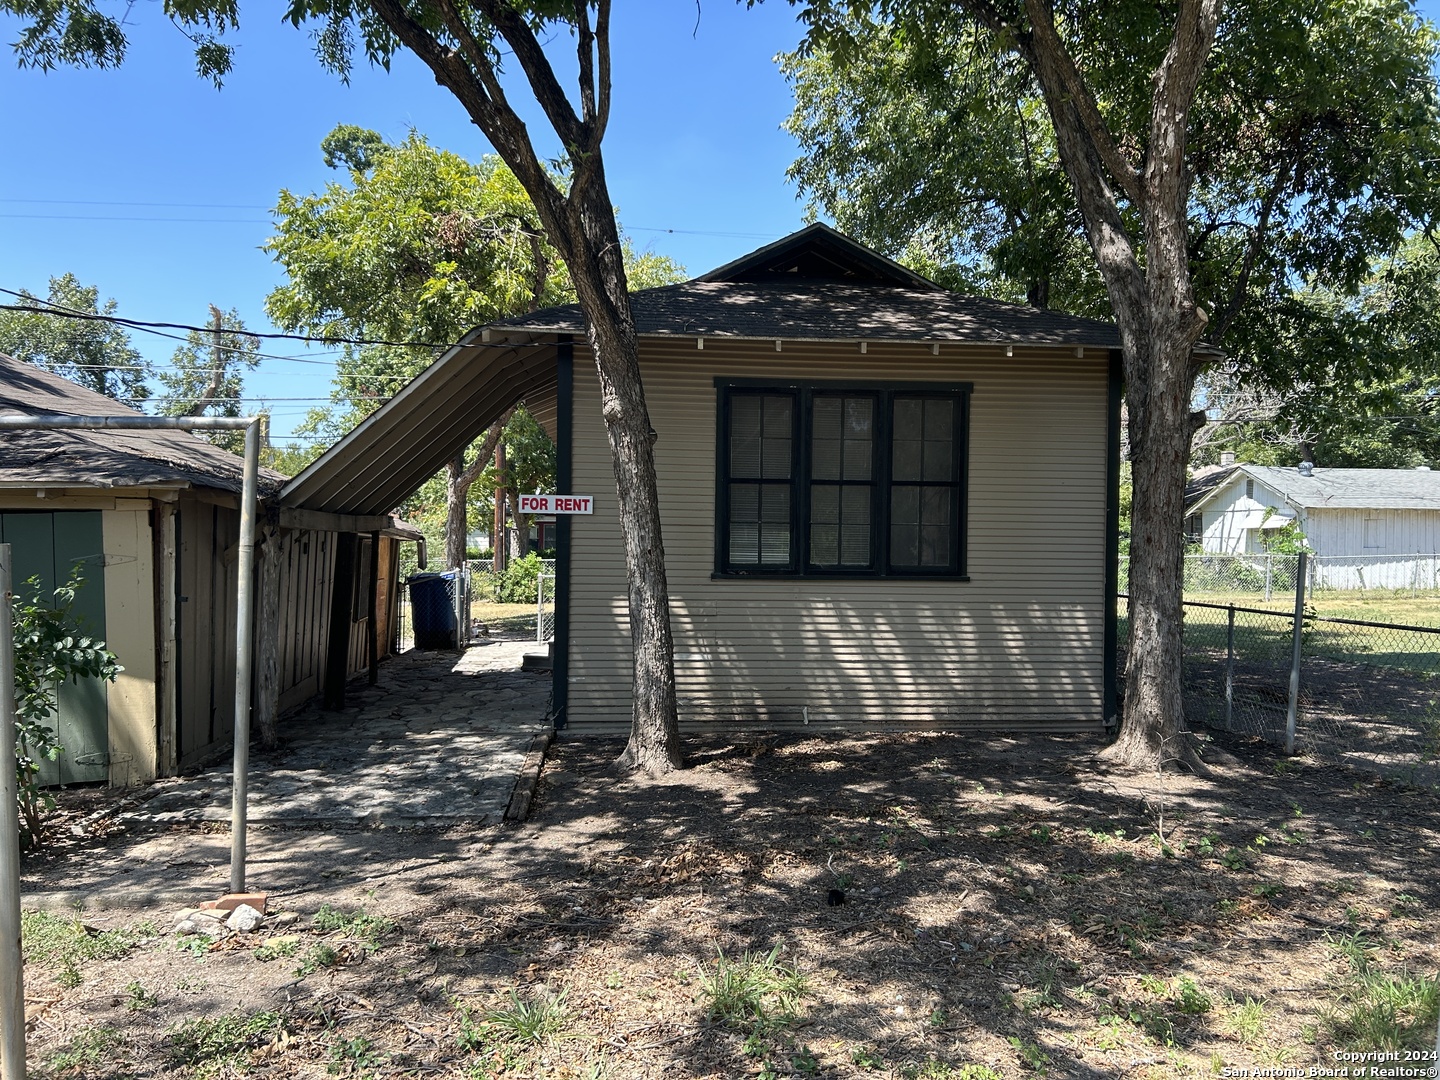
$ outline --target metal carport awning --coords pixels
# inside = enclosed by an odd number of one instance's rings
[[[476,330],[448,351],[287,484],[279,494],[282,505],[335,513],[384,514],[395,508],[465,448],[510,407],[523,401],[540,423],[555,437],[557,370],[557,340],[554,334],[518,334],[505,341],[485,342],[486,331]]]

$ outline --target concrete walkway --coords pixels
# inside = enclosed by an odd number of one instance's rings
[[[519,671],[524,652],[537,650],[533,640],[499,641],[470,648],[464,653],[409,651],[381,665],[379,684],[371,688],[363,680],[349,684],[345,709],[327,712],[314,703],[280,720],[281,749],[252,753],[249,786],[249,820],[266,824],[396,824],[457,821],[496,822],[502,819],[533,737],[546,730],[551,676]],[[123,815],[135,826],[228,821],[231,813],[231,767],[228,761],[197,776],[159,783],[159,792]]]

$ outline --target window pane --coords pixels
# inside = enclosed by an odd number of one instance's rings
[[[908,525],[919,524],[919,489],[912,487],[898,487],[892,489],[891,498],[891,520],[895,523]]]
[[[811,489],[811,521],[827,524],[839,523],[839,488],[832,485],[814,485]]]
[[[890,559],[892,564],[898,567],[913,567],[918,565],[919,526],[892,523]]]
[[[813,431],[816,439],[842,439],[841,421],[842,409],[842,399],[835,397],[815,396],[812,403]]]
[[[919,565],[929,567],[941,567],[948,566],[950,562],[950,528],[946,526],[923,525],[920,529]]]
[[[927,399],[924,403],[924,432],[927,439],[949,440],[953,438],[954,426],[953,422],[955,402],[951,399]]]
[[[868,441],[871,436],[873,415],[873,400],[869,398],[847,398],[844,403],[845,421],[844,437],[848,439],[863,439]]]
[[[921,441],[914,439],[902,439],[896,438],[893,445],[893,478],[898,481],[914,481],[921,479]]]
[[[791,474],[791,438],[772,438],[767,434],[763,441],[762,476],[767,479],[788,479]]]
[[[928,525],[949,525],[952,519],[952,492],[948,487],[925,487],[921,490],[921,523]]]
[[[731,564],[744,565],[753,565],[759,563],[759,528],[758,524],[732,522],[730,529],[729,555]]]
[[[787,396],[767,396],[763,399],[764,405],[764,424],[763,433],[766,438],[782,437],[788,440],[792,434],[792,399]]]
[[[788,522],[783,525],[778,525],[767,523],[761,525],[761,562],[766,565],[785,564],[790,561],[790,530]]]
[[[950,481],[953,475],[953,445],[951,441],[927,438],[923,445],[923,465],[921,478],[930,481]]]
[[[811,564],[818,566],[836,566],[839,559],[839,528],[833,524],[817,524],[812,524],[811,535]]]
[[[841,490],[841,521],[846,524],[862,524],[868,526],[870,519],[870,490],[868,486],[846,485]]]
[[[922,400],[914,398],[898,398],[894,399],[894,433],[897,438],[914,439],[919,440],[922,436]]]
[[[732,437],[741,438],[758,438],[761,433],[761,414],[763,399],[753,395],[737,395],[731,398],[731,429]]]
[[[821,439],[817,437],[813,442],[812,453],[812,478],[818,480],[837,480],[841,478],[841,459],[843,443],[838,439]]]
[[[752,438],[732,436],[731,445],[731,477],[743,479],[751,479],[760,477],[760,464],[761,440],[757,437]]]
[[[732,484],[730,491],[730,518],[732,522],[753,522],[759,519],[759,485],[751,484]]]
[[[787,485],[768,484],[763,486],[761,500],[761,520],[768,524],[784,524],[788,530],[790,519],[790,489]]]
[[[871,561],[870,550],[871,533],[868,523],[861,525],[844,525],[841,529],[841,563],[846,566],[855,567],[868,567]]]
[[[844,478],[850,480],[859,480],[868,481],[871,477],[871,464],[872,456],[870,440],[847,439],[844,444]]]

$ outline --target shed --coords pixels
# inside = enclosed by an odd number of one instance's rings
[[[952,293],[823,225],[814,225],[691,281],[632,294],[646,397],[653,426],[683,728],[924,726],[1097,731],[1113,713],[1120,392],[1119,335],[1106,323]],[[574,733],[626,730],[632,712],[626,571],[598,385],[579,307],[570,304],[476,329],[285,487],[283,498],[326,509],[361,491],[360,513],[396,505],[512,403],[523,399],[557,437],[559,492],[594,495],[594,515],[558,519],[554,716]]]
[[[55,783],[106,781],[122,786],[181,771],[226,751],[233,731],[236,568],[242,459],[184,431],[11,430],[0,434],[0,541],[13,545],[17,585],[34,576],[46,595],[78,566],[85,581],[76,606],[88,629],[106,640],[125,669],[115,683],[63,687],[57,721],[65,752],[42,779]],[[393,635],[397,537],[410,535],[388,516],[360,519],[280,506],[276,497],[286,477],[264,469],[261,480],[263,508],[258,575],[271,586],[268,610],[262,597],[256,636],[274,658],[271,669],[257,671],[256,709],[274,712],[320,692],[332,653],[343,658],[344,674],[358,674],[390,651]],[[0,410],[6,413],[135,416],[134,410],[27,363],[0,355]],[[372,645],[368,628],[377,621],[385,626]],[[342,631],[343,641],[332,644],[332,630]]]

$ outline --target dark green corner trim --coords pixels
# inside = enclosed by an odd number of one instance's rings
[[[562,729],[568,724],[568,668],[573,528],[571,516],[558,514],[556,521],[556,560],[554,650],[552,669],[552,710],[555,729]],[[573,484],[574,396],[574,358],[573,339],[567,335],[560,338],[557,348],[556,492],[570,494]]]
[[[1122,352],[1112,349],[1109,354],[1107,417],[1106,537],[1104,548],[1104,601],[1105,605],[1103,695],[1102,721],[1118,720],[1118,595],[1120,444],[1120,426],[1123,379]]]

